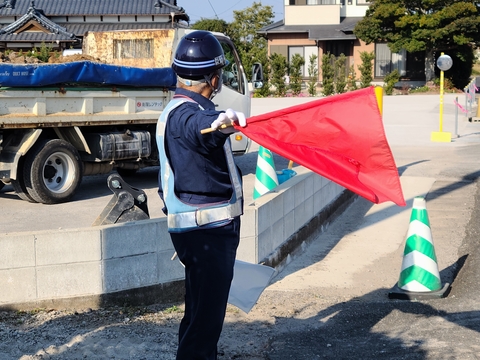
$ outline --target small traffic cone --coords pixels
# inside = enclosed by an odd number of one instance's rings
[[[258,152],[255,183],[254,186],[253,198],[254,200],[266,193],[274,189],[279,183],[274,163],[273,155],[271,151],[267,149],[260,145]]]
[[[405,247],[401,271],[399,280],[396,286],[389,292],[388,297],[391,299],[414,300],[441,298],[445,297],[450,285],[447,283],[442,287],[429,221],[424,197],[416,197],[414,200]]]

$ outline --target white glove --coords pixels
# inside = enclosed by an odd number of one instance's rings
[[[237,131],[232,125],[235,123],[243,127],[247,126],[246,125],[246,120],[245,115],[241,112],[236,112],[231,109],[227,109],[225,113],[221,113],[217,118],[211,125],[211,128],[215,130],[219,129],[223,134],[229,134],[233,133]]]
[[[246,125],[246,118],[243,112],[236,112],[233,110],[229,108],[230,109],[227,109],[225,113],[229,119],[230,119],[236,123],[238,125],[242,127],[245,127]]]

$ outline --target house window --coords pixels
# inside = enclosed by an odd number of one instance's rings
[[[370,1],[368,0],[357,0],[356,3],[358,5],[370,5]]]
[[[301,69],[302,76],[307,77],[309,76],[308,71],[308,67],[310,60],[310,56],[313,54],[318,56],[318,48],[315,46],[292,46],[288,48],[288,60],[290,64],[292,60],[292,59],[295,54],[299,54],[305,60],[305,64]]]
[[[344,55],[348,57],[352,56],[353,54],[353,44],[351,40],[340,40],[336,41],[327,41],[325,47],[325,51],[338,57],[343,54]]]
[[[376,43],[375,46],[375,77],[384,77],[395,69],[399,70],[400,76],[406,76],[406,51],[404,50],[398,53],[392,53],[387,44],[385,43]]]
[[[307,5],[332,5],[336,4],[336,0],[307,0]]]
[[[114,40],[114,53],[113,55],[115,59],[120,59],[143,58],[153,58],[153,39],[130,39],[128,40]]]

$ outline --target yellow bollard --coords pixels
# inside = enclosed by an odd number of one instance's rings
[[[374,89],[377,100],[378,107],[381,115],[383,116],[383,88],[380,86],[375,86],[375,88]]]

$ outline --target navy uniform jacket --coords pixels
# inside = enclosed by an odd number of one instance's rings
[[[222,201],[228,201],[233,193],[223,146],[229,135],[216,131],[206,134],[200,134],[201,129],[210,128],[211,124],[221,112],[216,110],[213,102],[201,95],[185,89],[177,88],[174,97],[182,97],[196,102],[187,101],[172,111],[168,119],[165,133],[166,153],[175,176],[175,192],[179,198],[189,203],[198,204]],[[161,182],[159,177],[159,193],[162,198]],[[198,105],[204,108],[202,111]]]

